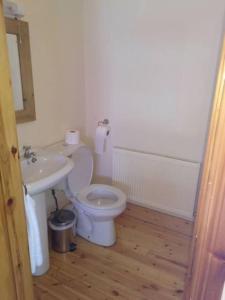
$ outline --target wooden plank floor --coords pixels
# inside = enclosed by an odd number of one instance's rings
[[[117,243],[113,246],[109,248],[100,247],[90,243],[85,240],[78,237],[76,239],[78,248],[74,253],[61,254],[51,251],[50,255],[51,263],[51,267],[49,271],[46,275],[34,278],[35,300],[111,300],[115,299],[122,300],[167,300],[182,299],[183,295],[184,283],[185,276],[188,264],[188,257],[192,231],[192,223],[187,221],[134,205],[128,203],[128,207],[124,214],[117,218],[116,222],[117,234]]]

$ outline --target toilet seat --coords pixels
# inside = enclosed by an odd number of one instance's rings
[[[81,204],[89,208],[102,210],[109,209],[113,209],[118,208],[122,206],[126,203],[126,197],[124,193],[118,189],[114,187],[106,185],[100,184],[92,184],[83,189],[78,193],[77,192],[76,198]]]
[[[126,201],[126,197],[124,193],[120,190],[114,187],[102,184],[90,184],[93,172],[93,159],[92,154],[89,148],[82,145],[73,152],[71,157],[74,163],[74,168],[70,173],[67,178],[67,182],[68,190],[72,193],[71,201],[74,202],[78,201],[83,208],[91,209],[97,211],[102,214],[104,210],[108,210],[119,209],[125,206]]]

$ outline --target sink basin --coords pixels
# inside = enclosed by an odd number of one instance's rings
[[[33,163],[29,161],[24,159],[21,163],[23,179],[25,186],[26,184],[28,194],[35,195],[43,192],[57,184],[61,180],[68,175],[68,174],[72,169],[74,165],[72,160],[62,155],[58,154],[45,153],[44,155],[43,153],[39,155],[37,153],[37,161]]]

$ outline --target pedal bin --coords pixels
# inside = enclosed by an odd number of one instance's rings
[[[49,218],[48,222],[51,234],[52,244],[52,248],[56,251],[62,253],[73,251],[76,249],[76,244],[73,243],[73,227],[75,226],[76,218],[75,214],[72,211],[64,209],[63,209],[53,212]]]

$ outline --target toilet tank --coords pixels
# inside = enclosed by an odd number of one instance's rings
[[[91,183],[93,172],[93,156],[91,151],[89,147],[83,143],[75,145],[70,145],[66,144],[62,141],[57,143],[56,143],[47,147],[48,151],[61,154],[66,156],[73,160],[74,164],[74,167],[67,177],[67,181],[70,191],[74,196],[81,190],[86,187]]]

